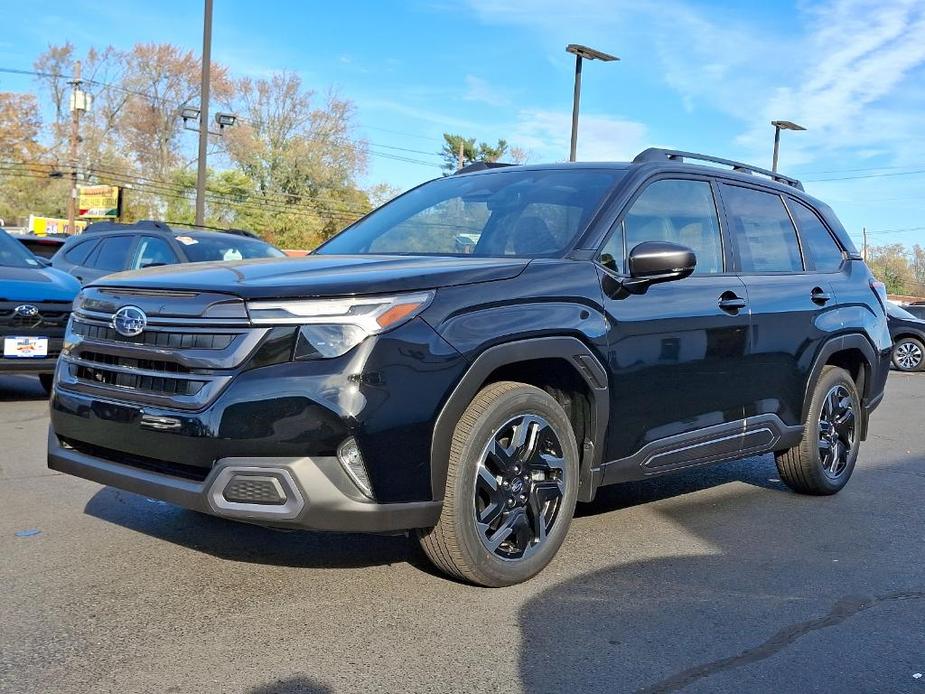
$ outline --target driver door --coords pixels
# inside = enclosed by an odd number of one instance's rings
[[[598,260],[603,287],[614,286],[613,280],[625,277],[628,253],[638,244],[647,241],[669,241],[692,248],[698,258],[694,274],[684,279],[651,285],[644,294],[615,294],[603,298],[609,329],[608,367],[613,376],[608,443],[605,460],[616,461],[605,468],[605,483],[639,475],[640,466],[644,474],[652,474],[726,455],[730,458],[740,451],[748,378],[746,355],[749,320],[745,283],[729,271],[713,186],[707,178],[662,178],[648,184],[634,199],[601,250]]]

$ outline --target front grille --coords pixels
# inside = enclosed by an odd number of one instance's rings
[[[62,334],[69,318],[71,307],[70,302],[18,302],[0,301],[0,330],[6,333],[13,331],[28,334],[35,334],[39,333],[56,336]],[[34,316],[24,316],[16,314],[16,309],[24,305],[34,306],[38,310],[38,314]]]
[[[118,304],[108,305],[105,312],[98,301],[91,310],[85,310],[82,304],[74,314],[65,340],[59,388],[119,401],[185,410],[204,409],[226,386],[260,343],[269,328],[250,328],[245,324],[229,325],[227,319],[197,319],[189,315],[190,296],[157,295],[156,301],[147,301],[145,294],[139,293],[131,298],[140,306],[157,305],[157,311],[150,309],[147,328],[137,336],[126,337],[117,333],[112,324],[112,314],[118,310]],[[170,311],[187,314],[181,317],[172,317]]]
[[[75,322],[72,328],[74,333],[86,338],[110,342],[134,344],[177,349],[223,350],[229,347],[237,334],[184,332],[172,331],[147,331],[137,336],[131,337],[126,337],[119,334],[111,326],[79,322]]]
[[[67,438],[61,438],[62,443],[81,453],[113,462],[149,471],[201,482],[205,480],[211,468],[158,460],[151,458],[131,454]]]
[[[136,374],[71,363],[69,365],[70,375],[79,381],[92,385],[98,385],[107,386],[150,394],[169,396],[194,396],[206,385],[207,381],[187,380],[160,376]]]

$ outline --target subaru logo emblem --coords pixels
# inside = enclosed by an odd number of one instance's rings
[[[139,308],[131,305],[120,308],[114,315],[112,321],[113,328],[121,335],[127,337],[133,337],[138,335],[143,332],[147,324],[147,315]]]
[[[38,316],[39,312],[38,308],[33,305],[19,305],[14,310],[14,315],[25,318],[30,318]]]

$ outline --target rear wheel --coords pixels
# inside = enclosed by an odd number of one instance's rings
[[[475,584],[494,587],[512,585],[534,576],[550,562],[564,539],[575,508],[578,485],[578,449],[570,421],[554,398],[536,387],[514,382],[501,382],[487,386],[477,394],[457,424],[452,441],[443,509],[436,527],[419,533],[421,544],[428,557],[444,572]]]
[[[852,474],[858,454],[860,439],[859,434],[860,400],[856,385],[848,372],[836,366],[825,366],[814,390],[802,441],[800,445],[776,455],[776,463],[782,480],[797,492],[816,495],[828,495],[836,493],[842,489]]]
[[[917,338],[909,337],[901,337],[894,345],[892,351],[892,362],[895,368],[901,371],[910,372],[921,371],[925,366],[925,344]]]

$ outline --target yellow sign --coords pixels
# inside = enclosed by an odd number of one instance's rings
[[[75,230],[68,230],[66,219],[43,217],[42,216],[30,215],[28,228],[31,233],[42,236],[49,234],[70,234],[82,232],[88,225],[87,221],[75,220]]]
[[[78,216],[91,219],[118,218],[120,210],[120,202],[121,188],[114,186],[99,185],[95,186],[78,186]]]

